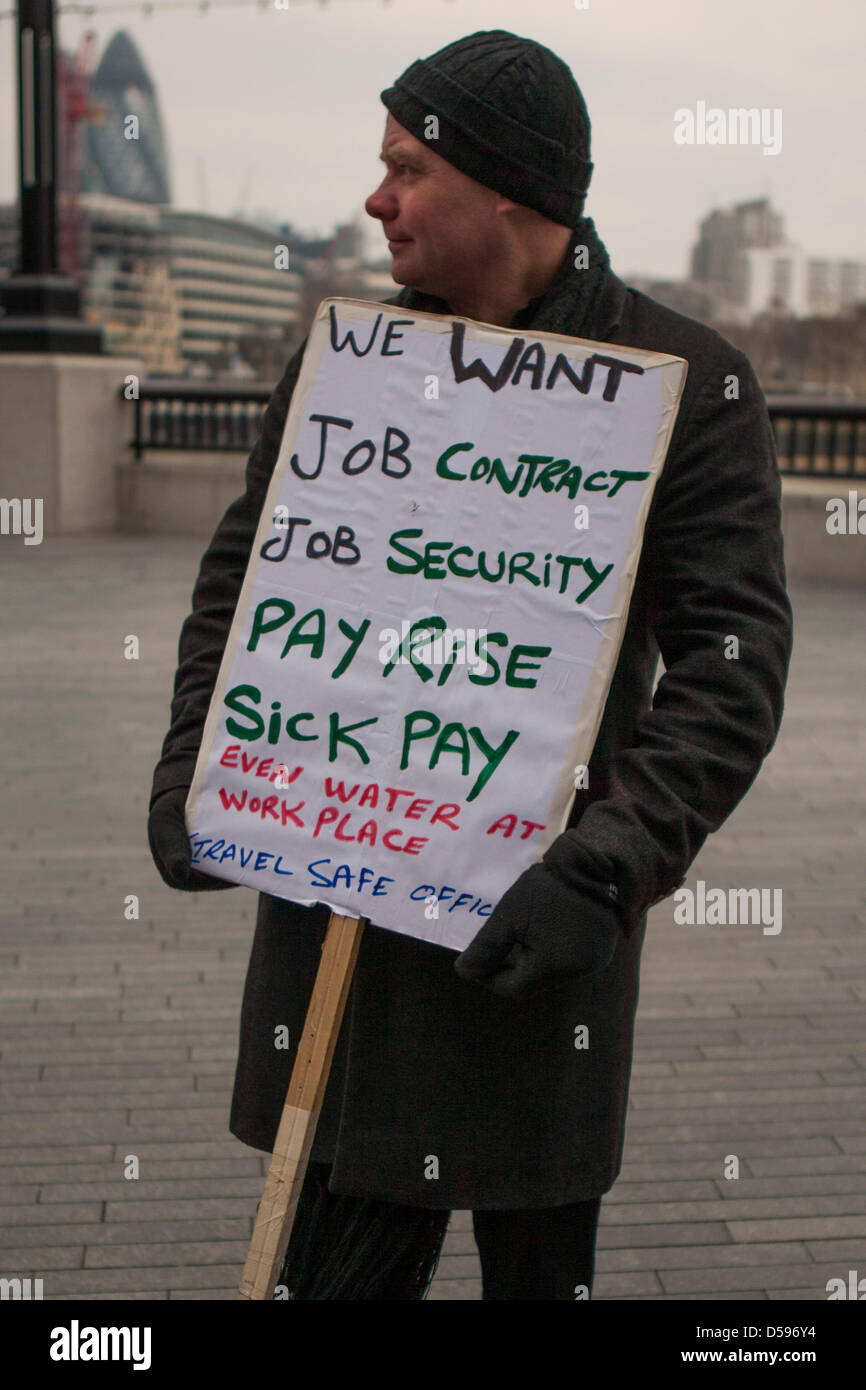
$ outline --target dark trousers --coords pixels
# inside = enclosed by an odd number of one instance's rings
[[[481,1211],[473,1211],[473,1228],[482,1266],[483,1300],[573,1300],[590,1298],[593,1283],[595,1246],[601,1198],[597,1197],[574,1204],[555,1208]]]
[[[328,1187],[330,1164],[310,1163],[281,1280],[294,1298],[413,1300],[423,1298],[437,1265],[451,1212],[332,1194]],[[473,1228],[481,1262],[484,1300],[588,1300],[592,1289],[596,1238],[601,1196],[577,1203],[553,1208],[473,1211]]]

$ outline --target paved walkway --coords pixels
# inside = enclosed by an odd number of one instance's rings
[[[0,948],[3,1012],[0,1099],[0,1275],[43,1278],[45,1299],[230,1299],[234,1296],[268,1159],[230,1137],[227,1124],[240,998],[254,920],[254,894],[178,895],[163,887],[147,851],[145,821],[151,772],[166,725],[177,638],[203,546],[200,542],[115,537],[51,539],[34,548],[8,536],[0,541],[3,724],[0,772],[3,818]],[[866,604],[858,592],[792,586],[798,636],[783,731],[753,790],[692,867],[689,885],[782,887],[784,928],[677,926],[670,899],[650,915],[623,1173],[602,1207],[595,1295],[598,1299],[825,1299],[828,1278],[866,1273],[866,926],[863,690],[866,683]],[[481,1285],[469,1213],[454,1214],[431,1298],[478,1299]],[[124,638],[139,636],[140,660],[124,660]],[[126,921],[123,905],[131,893],[140,899],[140,918]],[[739,1158],[739,1178],[723,1176],[727,1155]]]

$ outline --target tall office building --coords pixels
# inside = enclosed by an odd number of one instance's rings
[[[766,198],[735,205],[731,210],[713,210],[700,224],[698,238],[691,255],[692,285],[703,288],[713,301],[713,317],[720,321],[748,323],[757,315],[768,313],[800,317],[841,315],[866,298],[866,264],[859,262],[812,257],[799,246],[785,239],[783,215],[774,212]]]
[[[776,248],[785,244],[783,216],[773,211],[767,199],[759,199],[737,205],[729,210],[715,209],[701,222],[697,241],[693,249],[691,263],[691,279],[710,291],[723,312],[741,304],[746,292],[746,270],[742,256],[747,250]]]
[[[810,257],[798,246],[786,245],[771,249],[751,248],[742,253],[743,271],[743,291],[740,303],[742,320],[747,321],[762,313],[777,313],[800,317],[834,317],[850,311],[855,305],[866,303],[866,263],[836,259]]]
[[[281,346],[298,314],[302,278],[290,253],[288,268],[276,268],[278,246],[287,244],[284,238],[270,229],[257,227],[239,220],[191,211],[163,209],[159,218],[167,240],[171,282],[181,302],[181,353],[185,360],[205,365],[218,361],[228,348],[241,346],[245,338],[258,338],[261,352],[269,341],[273,345],[275,369],[281,372],[285,357]]]
[[[162,224],[162,208],[96,193],[79,196],[79,233],[82,267],[82,300],[85,319],[101,326],[106,353],[141,357],[147,373],[182,374],[185,364],[181,350],[182,338],[181,298],[170,277],[169,238]]]
[[[85,127],[79,186],[81,192],[103,193],[144,203],[169,204],[171,199],[167,149],[156,90],[133,40],[125,31],[120,31],[110,40],[90,81],[90,98],[107,109],[99,122],[88,123]]]

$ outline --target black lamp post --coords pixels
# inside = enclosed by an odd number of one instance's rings
[[[6,313],[0,317],[0,351],[91,354],[102,353],[102,337],[100,329],[81,320],[79,287],[74,280],[59,271],[57,251],[56,200],[57,137],[56,122],[53,0],[18,0],[18,105],[20,241],[20,268],[0,285],[0,301]]]

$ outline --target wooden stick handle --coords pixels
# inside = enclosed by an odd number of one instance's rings
[[[257,1215],[237,1298],[245,1300],[271,1300],[285,1256],[304,1179],[358,953],[365,920],[331,913],[305,1022],[288,1089],[265,1186]]]

